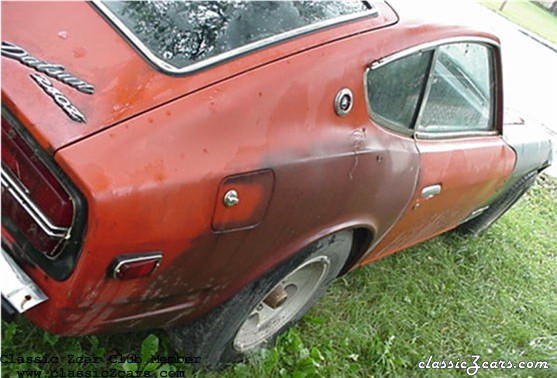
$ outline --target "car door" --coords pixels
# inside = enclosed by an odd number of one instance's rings
[[[429,50],[432,55],[428,78],[413,127],[413,133],[420,158],[420,174],[414,197],[399,221],[375,248],[370,258],[375,259],[415,244],[452,228],[469,218],[480,214],[483,210],[482,205],[504,182],[511,172],[514,162],[514,153],[503,141],[501,135],[501,112],[502,104],[498,47],[484,41],[469,40],[442,44]]]

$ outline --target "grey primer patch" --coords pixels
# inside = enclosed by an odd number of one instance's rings
[[[44,76],[39,74],[33,73],[29,75],[54,101],[57,105],[61,107],[64,112],[73,120],[77,122],[84,123],[86,122],[86,117],[80,112],[78,108],[73,105],[70,101],[63,93],[53,86],[50,80]]]
[[[23,48],[13,43],[5,41],[2,41],[1,50],[1,54],[6,57],[17,60],[21,63],[47,75],[84,93],[89,94],[93,94],[95,89],[93,85],[86,82],[65,71],[64,65],[49,63],[41,60],[32,56]]]

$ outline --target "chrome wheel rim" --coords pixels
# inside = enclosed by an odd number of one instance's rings
[[[234,348],[240,352],[245,352],[255,348],[273,336],[287,323],[294,318],[313,296],[326,277],[329,270],[330,262],[326,256],[318,256],[306,261],[286,276],[263,297],[265,298],[253,308],[239,329],[233,341]],[[269,306],[269,299],[273,294],[283,289],[287,293],[287,297]]]

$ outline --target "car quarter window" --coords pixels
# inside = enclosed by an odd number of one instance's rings
[[[486,131],[494,129],[494,90],[492,49],[485,45],[477,43],[452,43],[438,47],[436,55],[431,72],[422,110],[418,122],[417,130],[436,133],[471,131]]]
[[[341,1],[152,1],[110,1],[96,2],[103,9],[108,9],[110,17],[114,16],[119,21],[118,26],[135,38],[160,60],[179,69],[216,56],[271,37],[279,40],[278,35],[296,30],[306,31],[310,27],[337,20],[349,19],[353,16],[370,14],[374,8],[367,2],[355,0]]]
[[[380,125],[398,131],[411,130],[415,117],[420,98],[423,92],[432,56],[432,51],[422,51],[393,61],[367,71],[366,76],[366,92],[370,112],[373,120]]]

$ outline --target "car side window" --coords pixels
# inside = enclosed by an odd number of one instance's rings
[[[432,51],[422,51],[368,70],[366,77],[366,93],[372,119],[381,126],[400,131],[408,130],[412,128],[420,99],[423,92],[432,56]]]
[[[418,129],[422,131],[433,132],[488,131],[494,129],[494,87],[492,57],[492,50],[487,46],[476,43],[451,43],[438,48],[428,85],[430,86],[424,99],[424,103],[419,120]]]

